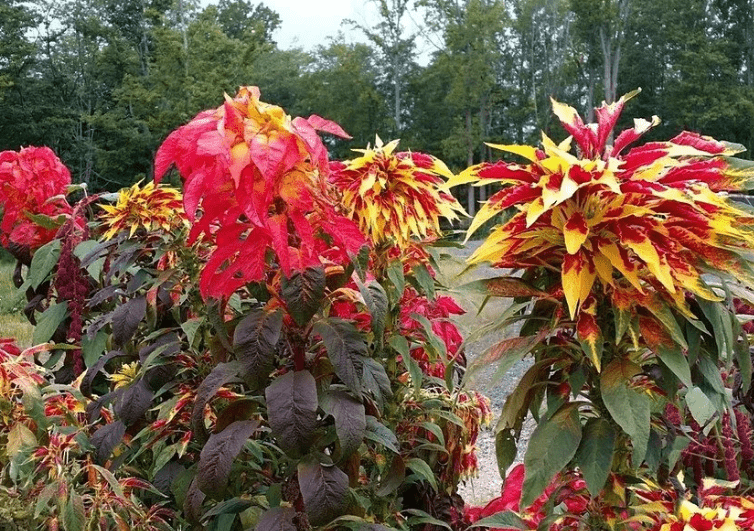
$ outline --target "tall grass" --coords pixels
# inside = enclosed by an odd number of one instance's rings
[[[15,266],[14,262],[6,260],[0,260],[0,337],[8,337],[15,338],[18,346],[23,348],[31,345],[32,341],[33,327],[28,321],[20,310],[20,308],[9,308],[8,302],[12,300],[16,292],[12,279]],[[22,299],[21,306],[25,299]]]

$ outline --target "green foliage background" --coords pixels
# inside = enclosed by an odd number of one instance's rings
[[[573,104],[585,114],[605,97],[605,62],[618,54],[617,95],[641,86],[643,94],[632,103],[626,117],[659,115],[664,123],[652,133],[665,139],[686,128],[754,148],[754,0],[503,0],[371,0],[380,14],[371,27],[361,27],[368,44],[349,43],[340,35],[313,52],[279,49],[273,37],[282,20],[273,8],[246,0],[226,0],[202,9],[197,0],[3,0],[0,4],[0,151],[27,145],[50,145],[73,171],[75,181],[87,182],[92,190],[117,189],[151,173],[153,153],[165,135],[201,110],[220,105],[223,91],[233,95],[239,85],[259,85],[265,100],[280,105],[293,115],[321,114],[340,123],[355,138],[350,142],[331,140],[332,156],[345,158],[352,147],[363,147],[378,134],[385,139],[402,138],[402,147],[433,153],[456,169],[493,157],[482,142],[511,143],[536,142],[539,129],[562,137],[550,114],[549,96]],[[420,23],[422,32],[436,47],[427,65],[417,64],[417,34],[407,30],[409,18]]]

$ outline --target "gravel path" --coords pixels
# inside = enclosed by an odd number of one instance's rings
[[[500,494],[502,480],[498,471],[495,454],[494,428],[506,399],[531,364],[531,358],[527,358],[512,367],[506,374],[496,380],[493,378],[497,368],[494,364],[480,371],[474,378],[474,389],[486,395],[491,401],[493,416],[492,425],[481,433],[477,442],[477,454],[479,462],[479,476],[469,480],[460,486],[459,493],[469,505],[483,505]],[[492,321],[507,308],[509,299],[490,300],[482,312],[477,312],[483,297],[473,294],[459,291],[450,293],[468,313],[455,319],[464,336],[468,337],[473,330]],[[446,251],[450,256],[444,257],[442,270],[438,276],[438,280],[445,285],[454,287],[477,279],[501,275],[500,271],[487,267],[482,267],[461,275],[465,268],[464,262],[479,242],[470,242],[464,249],[450,249]],[[466,355],[469,363],[488,348],[500,340],[513,335],[513,330],[488,336],[480,340],[466,345]],[[530,417],[524,424],[522,431],[522,439],[527,442],[535,425]],[[515,463],[522,462],[526,447],[525,443],[519,446]]]

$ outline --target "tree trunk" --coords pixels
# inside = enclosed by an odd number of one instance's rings
[[[467,108],[466,115],[466,125],[467,147],[467,166],[472,166],[474,163],[474,148],[472,130],[472,119],[471,110]],[[467,211],[470,216],[474,216],[476,211],[475,187],[471,185],[468,186],[467,205]]]

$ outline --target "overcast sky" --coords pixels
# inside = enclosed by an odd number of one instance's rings
[[[377,14],[374,5],[368,0],[251,0],[252,5],[261,2],[279,14],[281,19],[281,25],[273,36],[280,49],[289,49],[293,47],[301,47],[309,52],[319,45],[326,45],[329,37],[335,37],[339,30],[345,34],[347,42],[366,42],[365,36],[358,30],[341,24],[344,19],[351,19],[364,26],[372,26],[376,21]],[[419,38],[419,62],[426,62],[425,56],[429,47]],[[217,2],[217,0],[201,0],[203,6]],[[404,22],[411,27],[416,27],[408,17]]]

